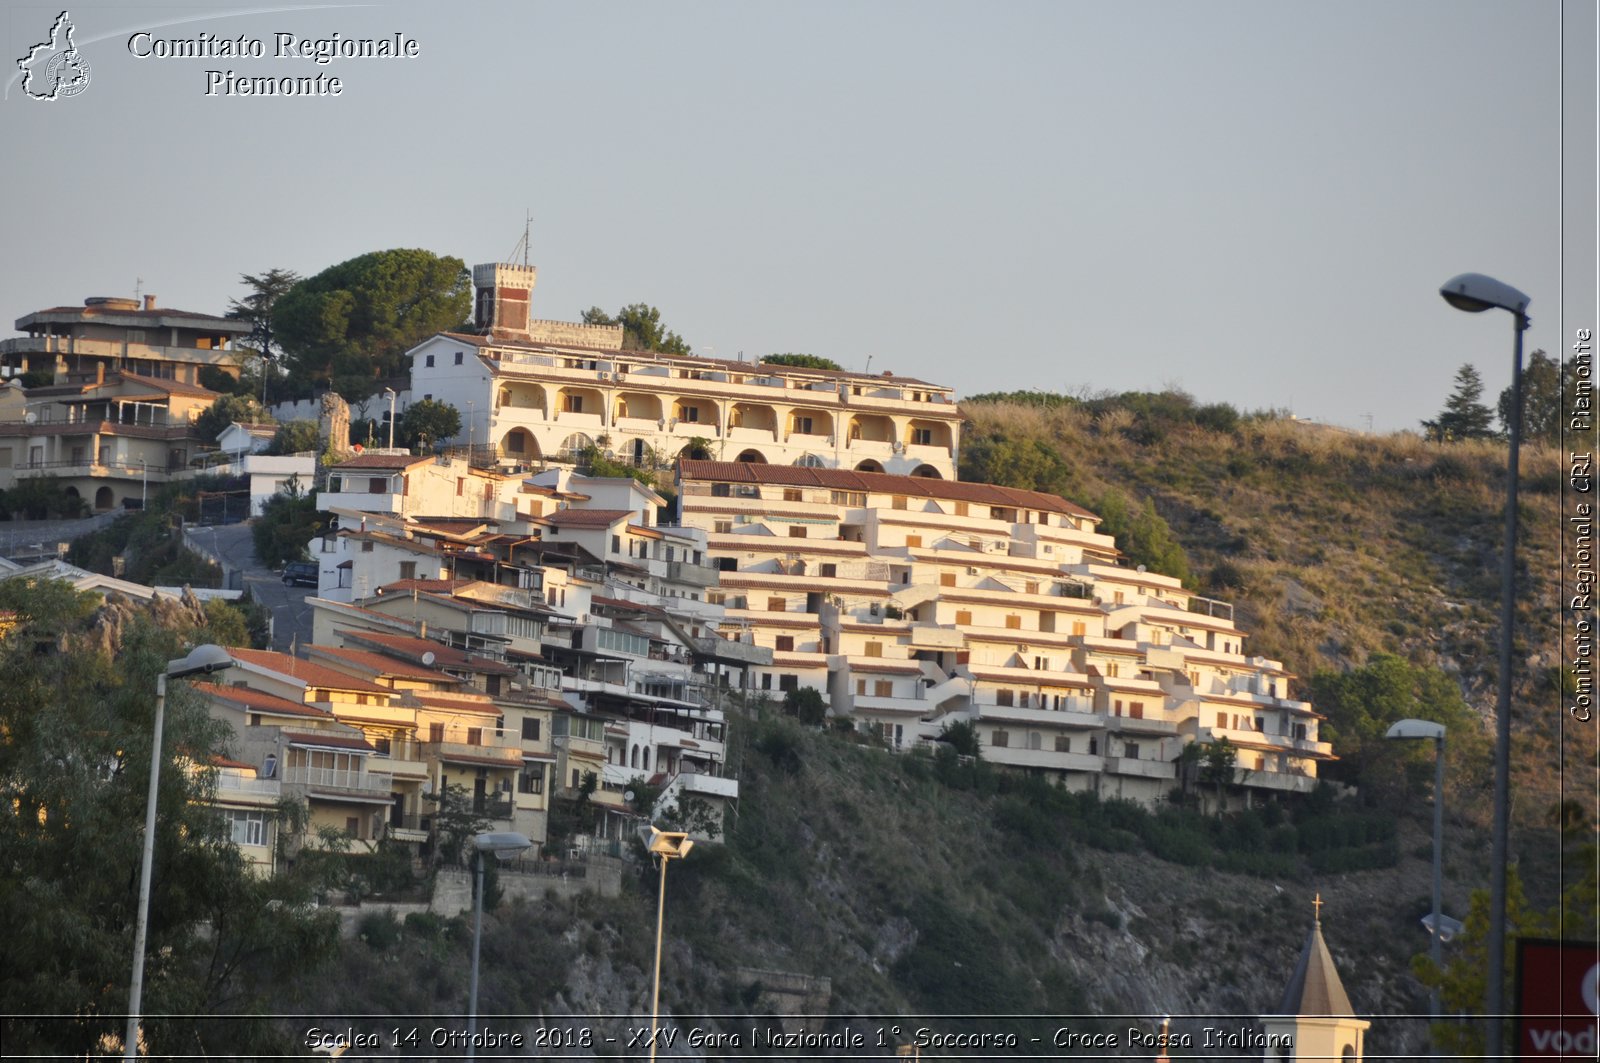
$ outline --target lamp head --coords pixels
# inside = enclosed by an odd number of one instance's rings
[[[651,824],[648,837],[643,836],[641,831],[641,837],[650,853],[670,859],[685,857],[695,843],[689,839],[686,832],[663,832]]]
[[[1414,719],[1404,719],[1393,724],[1386,732],[1385,737],[1389,739],[1442,739],[1446,733],[1445,726],[1436,722]]]
[[[487,832],[475,835],[472,840],[473,847],[481,853],[507,854],[531,848],[534,843],[523,834],[512,832]]]
[[[1452,306],[1463,311],[1476,313],[1495,308],[1504,309],[1514,314],[1524,315],[1531,301],[1530,297],[1509,285],[1482,274],[1474,273],[1464,273],[1449,280],[1440,289],[1441,296]]]
[[[235,662],[225,649],[214,644],[204,644],[193,649],[186,657],[169,661],[164,674],[170,678],[181,678],[192,675],[212,673],[230,668]]]

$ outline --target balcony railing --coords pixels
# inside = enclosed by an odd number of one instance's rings
[[[361,770],[289,766],[284,769],[284,781],[321,788],[360,791],[366,793],[387,793],[392,785],[390,776],[384,775],[373,775]]]

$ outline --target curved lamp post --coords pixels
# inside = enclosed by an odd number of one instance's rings
[[[660,858],[660,880],[652,998],[652,1028],[650,1046],[650,1060],[656,1059],[659,1024],[659,990],[664,919],[665,887],[668,863],[673,859],[683,859],[695,844],[688,838],[686,832],[663,832],[651,824],[648,836],[643,836],[648,852]]]
[[[1415,719],[1404,719],[1393,724],[1385,734],[1386,739],[1433,739],[1435,747],[1434,823],[1433,828],[1432,917],[1428,924],[1431,937],[1430,956],[1435,968],[1442,968],[1442,910],[1442,824],[1445,728],[1443,724]],[[1434,1024],[1440,1020],[1440,990],[1436,985],[1430,993],[1430,1014]],[[1436,1045],[1431,1054],[1438,1055]]]
[[[1454,308],[1473,313],[1502,308],[1513,316],[1514,327],[1512,395],[1505,519],[1496,732],[1489,961],[1486,1012],[1488,1020],[1486,1054],[1493,1058],[1502,1051],[1502,1021],[1506,909],[1509,785],[1510,705],[1515,584],[1514,561],[1517,527],[1518,468],[1523,406],[1523,334],[1532,323],[1527,314],[1530,297],[1507,284],[1481,274],[1465,273],[1451,279],[1439,290],[1442,297]]]
[[[162,762],[162,743],[167,680],[222,671],[235,663],[225,649],[213,644],[205,644],[195,648],[184,658],[169,661],[165,670],[157,676],[150,770],[131,976],[128,1013],[124,1042],[124,1059],[136,1060],[138,1052],[147,928],[156,823],[159,779]]]
[[[493,853],[497,859],[506,860],[516,853],[532,847],[534,843],[523,834],[511,832],[487,832],[475,835],[472,840],[476,858],[476,881],[474,911],[475,918],[469,993],[469,1016],[466,1058],[474,1058],[477,1018],[479,966],[483,912],[483,894],[484,884],[483,863],[487,854]]]

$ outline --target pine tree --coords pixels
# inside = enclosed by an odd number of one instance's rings
[[[1481,378],[1473,366],[1466,364],[1459,369],[1455,378],[1455,389],[1447,400],[1444,408],[1435,420],[1421,422],[1430,438],[1442,442],[1489,438],[1493,437],[1493,412],[1479,401],[1483,390]]]

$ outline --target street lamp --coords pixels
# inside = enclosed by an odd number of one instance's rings
[[[647,836],[640,832],[649,853],[660,857],[660,880],[652,998],[652,1032],[650,1044],[650,1059],[655,1061],[659,1028],[659,995],[662,944],[664,921],[665,887],[668,863],[672,859],[683,859],[694,845],[685,832],[664,832],[651,825]]]
[[[1452,278],[1441,287],[1440,294],[1453,308],[1474,313],[1500,308],[1513,315],[1514,329],[1512,395],[1509,423],[1509,447],[1503,559],[1496,739],[1488,986],[1486,1005],[1488,1024],[1487,1055],[1494,1056],[1502,1052],[1501,1017],[1503,998],[1508,836],[1510,713],[1515,582],[1514,561],[1517,526],[1518,469],[1523,407],[1523,334],[1532,323],[1526,312],[1531,298],[1509,285],[1481,274],[1465,273]]]
[[[502,861],[510,859],[514,854],[532,847],[533,843],[524,834],[509,832],[487,832],[475,835],[471,841],[476,854],[475,920],[469,994],[469,1017],[466,1057],[473,1058],[475,1054],[474,1036],[477,1019],[479,963],[483,914],[484,860],[486,854],[492,853]]]
[[[391,388],[385,387],[382,394],[389,404],[388,437],[388,449],[392,450],[394,446],[395,412],[395,406],[398,394]]]
[[[1442,939],[1442,823],[1445,727],[1439,723],[1414,719],[1404,719],[1393,724],[1386,732],[1385,738],[1402,740],[1431,739],[1435,742],[1435,775],[1434,798],[1432,908],[1431,921],[1425,921],[1429,927],[1431,937],[1430,956],[1436,969],[1442,967],[1441,949]],[[1439,989],[1436,984],[1431,991],[1430,1014],[1434,1024],[1440,1020],[1440,998]],[[1436,1045],[1432,1053],[1437,1055]]]
[[[157,676],[150,773],[130,987],[129,1005],[124,1044],[124,1059],[137,1059],[151,878],[156,822],[158,788],[162,757],[162,741],[167,680],[220,671],[235,664],[225,649],[213,644],[204,644],[195,648],[184,658],[169,661],[165,670]]]

